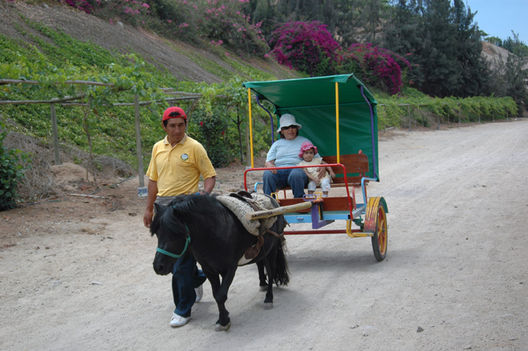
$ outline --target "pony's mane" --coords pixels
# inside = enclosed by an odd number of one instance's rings
[[[168,225],[175,224],[175,219],[171,212],[173,212],[170,208],[174,205],[181,202],[185,201],[186,197],[185,195],[181,195],[172,200],[168,205],[156,205],[156,212],[154,216],[153,220],[150,226],[151,235],[155,235],[162,225],[164,226]]]
[[[159,230],[160,224],[160,220],[161,214],[159,213],[155,213],[155,214],[152,221],[150,225],[150,229],[151,235],[152,236]]]
[[[175,214],[183,219],[186,217],[193,215],[210,213],[212,208],[219,206],[219,203],[215,196],[194,194],[175,198],[168,206],[173,209]]]
[[[150,227],[151,235],[153,235],[159,231],[161,227],[166,228],[176,228],[181,227],[183,223],[196,216],[203,216],[203,218],[207,218],[213,212],[218,213],[225,210],[225,209],[216,198],[216,195],[202,195],[194,194],[192,195],[181,195],[172,200],[167,206],[159,206],[159,212],[155,214]]]

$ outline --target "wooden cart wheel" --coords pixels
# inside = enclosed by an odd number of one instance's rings
[[[386,213],[388,212],[385,200],[381,197],[375,197],[368,200],[365,222],[365,231],[369,232],[373,232],[373,236],[371,238],[374,255],[377,261],[381,261],[385,259],[387,251],[388,239],[387,218]]]

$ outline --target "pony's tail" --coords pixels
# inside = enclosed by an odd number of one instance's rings
[[[288,267],[285,255],[284,249],[285,241],[283,240],[279,246],[278,244],[278,248],[275,263],[275,274],[272,280],[276,285],[280,286],[286,286],[289,282],[289,276]]]

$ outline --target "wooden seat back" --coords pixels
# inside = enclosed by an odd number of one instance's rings
[[[340,163],[344,165],[346,170],[348,185],[352,186],[350,198],[346,196],[322,198],[322,207],[324,211],[352,211],[355,207],[355,198],[354,187],[361,187],[361,178],[367,176],[369,169],[368,157],[361,152],[357,154],[340,155]],[[345,186],[345,182],[343,170],[340,166],[331,167],[336,175],[333,180],[332,187],[341,187]],[[278,198],[280,206],[288,206],[304,202],[305,200],[301,198],[287,198],[284,191],[284,196]],[[323,156],[323,160],[329,164],[337,164],[337,156]],[[310,212],[310,209],[297,211],[303,213]],[[285,189],[291,189],[289,187]]]
[[[341,155],[339,163],[344,164],[347,174],[348,185],[361,186],[361,178],[365,177],[369,170],[369,163],[367,155],[362,153]],[[336,176],[333,181],[333,186],[345,186],[345,181],[342,167],[336,166],[332,168]],[[328,164],[337,163],[337,156],[324,156],[323,159]]]

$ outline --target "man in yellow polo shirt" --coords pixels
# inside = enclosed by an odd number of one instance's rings
[[[153,147],[151,160],[146,174],[149,178],[147,204],[143,219],[145,227],[150,227],[154,212],[154,203],[165,206],[178,195],[198,193],[200,175],[204,180],[203,190],[201,193],[208,194],[213,190],[216,180],[216,173],[204,148],[199,142],[186,135],[187,117],[183,109],[176,107],[170,107],[163,113],[162,125],[167,135],[163,140],[157,142]],[[175,308],[170,323],[171,327],[179,327],[187,324],[190,319],[193,304],[201,299],[203,291],[202,285],[206,278],[202,271],[197,268],[195,259],[189,252],[177,260],[173,268],[172,286]]]

